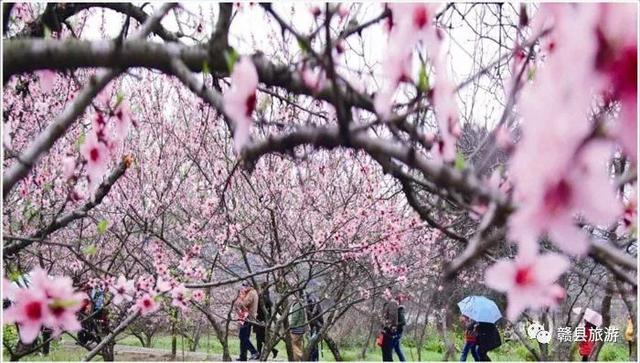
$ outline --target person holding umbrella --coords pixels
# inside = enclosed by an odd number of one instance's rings
[[[483,296],[468,296],[459,302],[458,305],[462,314],[477,322],[477,327],[476,350],[478,361],[491,361],[487,353],[501,345],[501,338],[495,323],[502,317],[501,313],[495,302]]]

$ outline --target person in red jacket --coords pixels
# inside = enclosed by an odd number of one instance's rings
[[[596,326],[588,322],[585,322],[585,333],[584,340],[579,342],[579,353],[582,357],[582,361],[588,361],[589,357],[593,350],[595,345],[595,341],[592,336],[592,330]]]

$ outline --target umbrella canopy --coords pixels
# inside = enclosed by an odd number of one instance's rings
[[[458,305],[462,314],[467,316],[477,322],[484,322],[493,324],[503,316],[495,302],[483,296],[468,296],[459,302]]]
[[[588,322],[598,327],[602,325],[602,315],[599,313],[589,308],[586,308],[584,312],[583,319]],[[582,313],[582,308],[578,307],[572,309],[573,313],[578,314]]]

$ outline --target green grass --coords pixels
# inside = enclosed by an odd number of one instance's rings
[[[48,356],[44,356],[38,353],[32,354],[22,358],[21,361],[80,361],[87,352],[84,350],[76,349],[56,348],[52,348]],[[3,361],[9,361],[10,356],[5,353],[3,356]],[[94,360],[101,360],[99,356]]]
[[[532,358],[524,346],[514,341],[508,341],[488,355],[495,361],[531,361]],[[52,345],[50,355],[45,357],[38,354],[33,354],[21,360],[25,361],[79,361],[86,352],[80,348],[62,348],[58,342]],[[346,361],[381,361],[381,350],[377,346],[369,348],[364,359],[360,357],[361,348],[357,346],[350,346],[340,348],[342,358]],[[425,361],[440,361],[443,356],[442,352],[443,348],[441,338],[436,334],[430,334],[423,345],[421,359]],[[604,361],[621,361],[628,360],[626,346],[622,344],[606,344],[600,353],[599,360]],[[208,338],[205,334],[201,339],[197,351],[220,357],[222,353],[222,348],[216,337],[212,333]],[[152,348],[171,350],[171,335],[157,335],[152,342]],[[414,360],[418,359],[416,345],[406,338],[403,344],[403,352],[408,360]],[[132,336],[126,336],[118,339],[117,344],[140,347],[141,343],[138,339]],[[239,339],[229,336],[229,348],[232,358],[236,358],[239,354]],[[178,360],[182,351],[188,352],[188,342],[178,337],[177,342]],[[321,360],[326,361],[334,361],[333,356],[328,348],[324,345]],[[286,349],[282,340],[276,347],[279,351],[279,357],[286,357]],[[462,341],[459,337],[455,340],[457,348],[461,349]],[[455,361],[459,359],[459,350],[449,359]],[[6,353],[3,360],[8,360]],[[64,336],[65,341],[71,339]],[[472,361],[470,355],[467,361]]]

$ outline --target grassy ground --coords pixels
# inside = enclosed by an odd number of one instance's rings
[[[87,351],[81,348],[71,348],[67,344],[63,347],[60,341],[53,345],[49,356],[44,357],[38,354],[33,354],[21,360],[25,361],[79,361]],[[516,342],[505,342],[501,347],[489,353],[493,361],[523,361],[532,360],[525,348]],[[439,361],[443,358],[441,342],[437,336],[432,336],[422,348],[421,360],[426,361]],[[625,346],[618,344],[606,344],[600,355],[600,360],[605,361],[627,360],[628,358]],[[220,344],[213,335],[208,337],[204,335],[200,342],[199,352],[207,353],[213,356],[221,356],[222,349]],[[341,347],[341,353],[344,360],[349,361],[361,360],[359,347]],[[152,348],[171,350],[171,337],[166,335],[159,335],[152,341]],[[417,360],[417,348],[409,346],[411,342],[407,342],[402,346],[407,360]],[[117,344],[137,347],[141,346],[140,340],[132,336],[127,336],[118,340]],[[229,337],[229,348],[233,359],[239,356],[239,343],[237,338]],[[366,354],[365,361],[381,361],[381,353],[378,347],[371,349]],[[182,351],[188,352],[187,342],[178,337],[177,346],[177,359],[180,360]],[[144,359],[141,355],[118,354],[115,359],[133,361]],[[333,356],[325,345],[321,361],[334,361]],[[282,341],[275,347],[280,351],[279,357],[286,358],[286,349]],[[459,350],[450,360],[459,360]],[[62,337],[66,341],[70,341],[69,337]],[[4,355],[4,360],[8,360],[8,356]],[[469,362],[473,359],[468,357]]]

